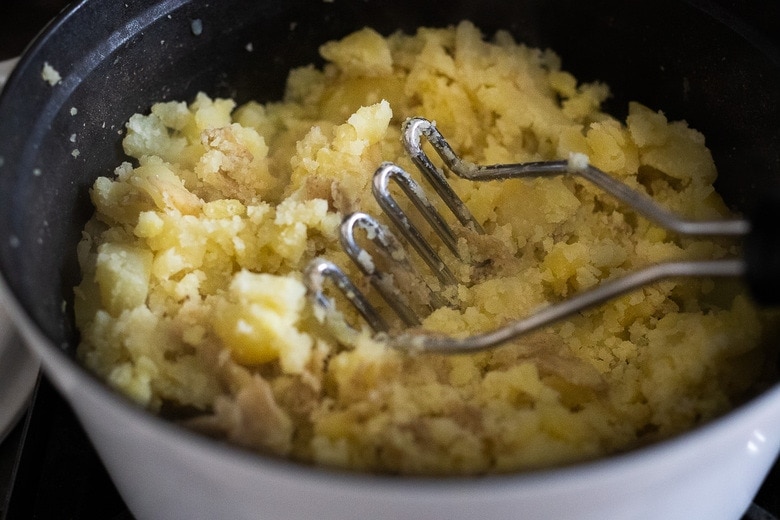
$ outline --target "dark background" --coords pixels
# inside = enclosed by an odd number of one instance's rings
[[[31,410],[0,446],[0,518],[8,520],[25,519],[59,519],[131,520],[130,516],[68,407],[44,379],[38,387]],[[0,0],[0,61],[18,56],[50,19],[70,2],[63,0]],[[750,37],[776,44],[780,41],[780,0],[717,0],[716,7],[720,13],[742,19],[746,22],[743,27]],[[777,465],[756,499],[758,505],[780,518],[780,465]],[[755,520],[761,519],[761,511],[755,510],[748,516]]]
[[[0,0],[0,61],[17,56],[22,52],[28,42],[32,40],[42,27],[69,2],[64,0]],[[746,20],[749,24],[766,37],[778,41],[780,30],[780,0],[714,0],[717,4],[727,11]],[[695,4],[697,0],[690,0]]]
[[[63,0],[0,0],[0,61],[18,56],[28,44],[51,18],[55,15],[70,2]]]

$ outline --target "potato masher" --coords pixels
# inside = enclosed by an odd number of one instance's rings
[[[706,221],[686,220],[660,206],[653,200],[591,165],[585,155],[573,154],[566,160],[480,166],[463,161],[454,151],[433,123],[420,117],[405,121],[402,135],[404,147],[414,163],[464,228],[482,234],[482,228],[446,180],[444,172],[436,167],[422,148],[422,139],[426,138],[452,174],[475,181],[567,175],[575,175],[590,182],[660,226],[681,235],[739,237],[744,240],[743,257],[707,260],[673,261],[651,265],[616,279],[607,281],[496,329],[461,338],[448,336],[420,329],[420,304],[409,299],[410,287],[401,287],[396,281],[402,277],[422,296],[423,306],[430,310],[450,303],[443,291],[429,288],[416,273],[403,244],[389,228],[367,213],[357,212],[344,217],[340,230],[341,246],[408,328],[395,334],[382,315],[350,278],[335,264],[323,258],[316,258],[305,268],[304,279],[316,315],[331,324],[334,331],[354,330],[342,320],[334,300],[325,295],[324,282],[329,279],[356,309],[375,332],[392,348],[452,353],[482,350],[496,346],[610,299],[659,280],[676,277],[745,277],[755,300],[762,304],[777,304],[780,291],[780,246],[777,235],[778,205],[766,203],[749,219],[730,219]],[[428,198],[421,186],[400,166],[386,161],[377,169],[373,178],[372,192],[379,205],[403,237],[417,252],[438,279],[442,287],[458,283],[453,273],[390,193],[390,183],[395,182],[455,257],[460,258],[456,234]],[[381,267],[374,256],[356,241],[355,229],[362,229],[387,267]]]

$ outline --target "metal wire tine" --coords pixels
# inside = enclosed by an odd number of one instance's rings
[[[587,180],[650,220],[667,229],[681,234],[693,235],[742,236],[749,234],[751,224],[745,219],[728,219],[709,221],[693,221],[684,219],[662,207],[649,197],[591,165],[583,154],[575,154],[567,160],[488,165],[478,165],[462,160],[455,152],[432,122],[422,118],[411,118],[404,123],[404,145],[415,163],[426,175],[438,191],[440,184],[447,184],[443,174],[435,167],[422,149],[420,139],[425,137],[451,172],[462,178],[474,181],[480,181],[551,176],[558,175],[577,175]]]
[[[393,348],[412,351],[436,352],[453,354],[478,351],[491,348],[548,325],[596,305],[649,284],[668,278],[697,276],[730,277],[744,276],[746,263],[740,259],[723,259],[725,260],[669,262],[650,266],[611,281],[605,282],[565,300],[545,307],[530,315],[494,330],[462,338],[424,332],[408,332],[388,338],[388,345]]]
[[[462,225],[480,234],[485,233],[482,227],[465,204],[454,191],[448,182],[443,171],[435,166],[421,147],[421,136],[431,141],[430,129],[435,130],[435,125],[422,118],[412,118],[405,121],[403,125],[402,139],[403,145],[415,166],[422,172],[427,180]],[[452,150],[445,141],[442,150]],[[443,153],[435,144],[434,146],[439,154]]]
[[[452,285],[457,283],[456,277],[395,200],[390,192],[389,181],[395,181],[452,253],[458,258],[460,258],[457,248],[457,239],[454,232],[431,203],[418,183],[402,168],[392,163],[384,163],[376,170],[373,180],[372,190],[375,198],[382,209],[395,225],[401,233],[420,255],[425,262],[443,284]]]
[[[363,273],[368,277],[369,281],[407,326],[420,326],[418,314],[412,309],[409,300],[398,287],[396,280],[398,274],[416,279],[415,288],[424,290],[428,301],[423,303],[430,307],[438,307],[446,303],[438,293],[431,290],[420,278],[410,261],[402,244],[388,228],[366,213],[356,212],[346,217],[341,224],[341,243],[344,250]],[[380,269],[371,254],[358,244],[355,234],[357,227],[366,231],[366,238],[374,244],[376,251],[385,256],[388,263],[396,269],[395,274]]]
[[[321,258],[316,258],[307,265],[304,274],[304,280],[311,303],[315,309],[319,308],[323,311],[319,319],[331,320],[338,314],[334,301],[326,296],[324,292],[324,280],[330,280],[344,296],[354,306],[369,325],[376,332],[387,332],[389,328],[386,322],[362,293],[339,267],[327,259]]]

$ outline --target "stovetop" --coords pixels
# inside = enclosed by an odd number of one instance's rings
[[[84,432],[70,408],[45,378],[41,378],[35,391],[33,404],[24,420],[18,424],[0,448],[0,492],[4,491],[5,499],[0,494],[0,517],[4,520],[129,520],[133,518],[122,500]]]

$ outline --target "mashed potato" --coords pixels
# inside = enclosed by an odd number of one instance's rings
[[[502,31],[486,42],[476,27],[464,22],[455,27],[382,37],[369,28],[322,46],[325,68],[304,67],[291,71],[283,101],[238,106],[231,100],[198,95],[194,102],[163,102],[129,120],[123,147],[132,161],[119,166],[113,178],[98,178],[90,194],[97,211],[86,227],[78,250],[84,279],[76,289],[76,319],[82,334],[79,358],[109,384],[150,410],[175,417],[189,426],[232,443],[302,461],[354,469],[407,474],[473,474],[522,470],[571,463],[631,449],[681,432],[729,410],[760,378],[765,356],[761,346],[762,321],[736,283],[689,279],[658,283],[494,350],[466,355],[411,354],[388,349],[365,332],[349,344],[340,344],[312,315],[300,274],[312,257],[323,256],[356,273],[337,242],[341,216],[358,209],[380,215],[370,190],[371,175],[384,160],[414,171],[400,144],[400,124],[411,115],[432,119],[464,160],[483,164],[558,159],[585,153],[591,163],[691,219],[727,217],[728,212],[712,185],[717,172],[700,132],[633,102],[623,123],[599,109],[609,92],[605,84],[579,84],[553,53],[525,47]],[[482,280],[458,287],[459,308],[439,308],[425,320],[424,327],[452,334],[494,328],[541,306],[648,264],[672,259],[719,258],[737,253],[728,242],[677,237],[657,227],[593,188],[568,177],[479,183],[453,179],[453,186],[489,233],[490,252],[502,257],[501,267]]]

